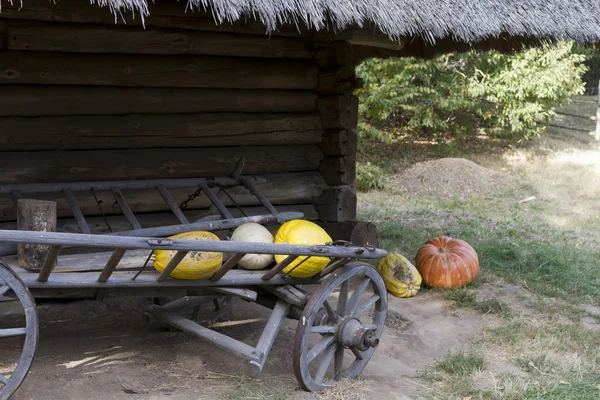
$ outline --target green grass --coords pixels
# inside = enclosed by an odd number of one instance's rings
[[[435,367],[436,370],[452,375],[459,376],[465,376],[483,370],[485,365],[484,357],[480,354],[476,353],[465,353],[461,351],[456,351],[458,352],[448,354],[437,363]]]
[[[369,208],[363,208],[361,219],[375,221],[384,248],[391,251],[398,251],[413,260],[419,247],[432,237],[447,235],[460,238],[470,243],[478,253],[482,271],[490,272],[511,283],[521,284],[543,295],[556,297],[572,302],[589,302],[600,303],[600,247],[594,236],[580,240],[574,232],[558,229],[520,210],[507,217],[508,210],[503,210],[496,204],[479,204],[481,201],[458,201],[405,204],[399,209],[386,205],[391,200],[383,198],[384,205],[375,203]],[[498,210],[499,216],[489,212],[489,208]]]

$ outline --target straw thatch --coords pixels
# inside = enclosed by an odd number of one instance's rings
[[[232,22],[250,17],[263,21],[268,31],[275,31],[280,24],[291,23],[317,29],[341,29],[351,26],[374,25],[392,39],[404,37],[420,37],[433,44],[438,39],[450,37],[455,40],[468,43],[502,35],[539,38],[571,39],[584,42],[600,41],[600,1],[596,0],[189,0],[190,6],[211,11],[217,23]],[[133,12],[147,17],[151,11],[146,0],[89,0],[104,6],[110,6],[114,13]]]

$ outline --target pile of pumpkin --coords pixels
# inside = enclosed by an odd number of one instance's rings
[[[331,237],[318,225],[309,221],[301,220],[293,220],[285,223],[273,235],[262,225],[255,223],[247,223],[236,228],[231,236],[231,241],[240,242],[269,243],[305,245],[318,245],[332,242]],[[204,279],[213,275],[221,266],[224,258],[223,253],[215,252],[191,251],[183,259],[169,276],[178,279]],[[299,257],[287,266],[283,271],[292,277],[303,278],[312,276],[324,269],[329,262],[329,257]],[[254,254],[247,254],[237,263],[241,268],[252,270],[259,270],[267,267],[274,261],[278,263],[284,260],[288,255]],[[154,268],[159,272],[163,271],[177,252],[168,250],[159,250],[155,252]],[[205,231],[193,231],[172,236],[173,239],[198,240],[221,240],[215,234]]]
[[[479,263],[477,254],[473,248],[465,241],[448,237],[438,237],[430,240],[418,250],[416,257],[416,267],[405,257],[397,253],[390,253],[378,263],[378,268],[383,277],[388,291],[396,297],[406,298],[415,296],[423,282],[427,287],[449,289],[465,286],[473,281],[479,272]]]

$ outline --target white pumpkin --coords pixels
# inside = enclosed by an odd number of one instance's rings
[[[274,241],[273,235],[264,227],[262,225],[255,223],[247,223],[238,227],[233,233],[231,237],[231,241],[246,242],[273,243]],[[272,254],[246,254],[238,263],[238,265],[246,269],[254,270],[263,269],[273,262],[274,258]]]

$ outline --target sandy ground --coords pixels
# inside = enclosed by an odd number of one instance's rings
[[[162,330],[144,320],[142,310],[145,300],[111,299],[104,303],[90,300],[65,303],[43,304],[38,308],[42,324],[39,347],[31,372],[14,398],[18,400],[31,399],[63,400],[70,399],[197,399],[256,398],[252,392],[244,393],[244,388],[230,389],[246,378],[279,386],[280,398],[308,399],[316,397],[299,390],[292,371],[292,347],[296,321],[288,320],[279,335],[262,375],[253,372],[245,361],[214,348],[185,333]],[[484,322],[480,315],[468,312],[454,313],[434,294],[422,293],[418,298],[405,300],[390,298],[388,319],[381,343],[362,375],[360,385],[348,390],[377,398],[408,399],[420,387],[418,372],[449,351],[460,347],[482,328]],[[269,312],[265,308],[239,300],[225,320],[246,320],[250,317],[262,319],[257,322],[224,328],[223,332],[249,343],[256,343]]]

